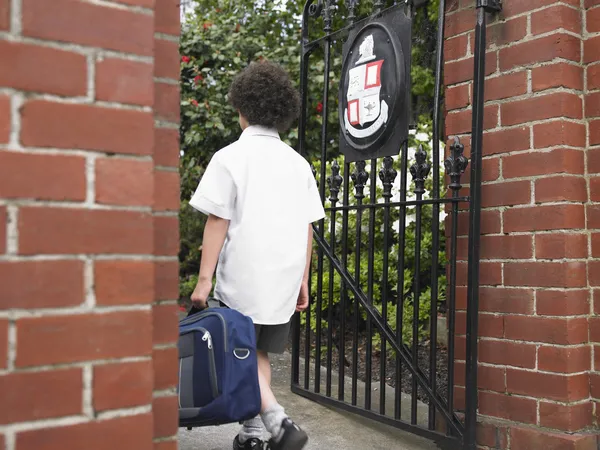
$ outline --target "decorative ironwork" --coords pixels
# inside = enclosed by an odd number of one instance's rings
[[[415,185],[415,194],[422,195],[425,191],[425,180],[429,173],[431,168],[430,164],[426,161],[427,155],[424,150],[422,145],[420,145],[415,155],[416,163],[410,167],[410,171],[414,181]]]
[[[320,16],[323,9],[323,0],[317,0],[319,1],[315,4],[311,4],[309,7],[308,11],[310,16],[312,17],[316,17]]]
[[[454,137],[454,141],[450,148],[450,155],[444,162],[446,175],[450,177],[451,183],[449,184],[449,188],[455,191],[461,190],[462,186],[460,183],[462,175],[465,171],[468,165],[468,159],[463,155],[464,151],[464,146],[458,137]]]
[[[369,178],[369,173],[365,171],[366,165],[366,161],[357,161],[355,165],[355,171],[351,174],[351,178],[355,188],[355,198],[360,199],[364,199],[364,188]]]
[[[332,25],[333,11],[335,10],[335,6],[333,4],[332,0],[326,0],[323,9],[323,13],[324,29],[325,33],[330,33],[332,29]]]
[[[376,0],[374,3],[374,8],[375,14],[377,14],[381,13],[382,10],[385,2],[380,0]]]
[[[330,196],[329,200],[333,203],[337,203],[339,200],[338,196],[343,180],[342,176],[340,174],[340,167],[337,161],[334,160],[331,169],[332,173],[330,177],[329,176],[327,180],[330,190]]]
[[[348,13],[348,21],[351,25],[356,19],[355,12],[358,2],[358,0],[346,0],[346,2]]]
[[[389,199],[392,197],[392,187],[395,180],[397,176],[397,172],[393,166],[393,158],[388,156],[383,159],[383,167],[379,173],[379,177],[383,184],[383,194],[384,198]]]

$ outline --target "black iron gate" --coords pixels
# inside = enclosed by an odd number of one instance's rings
[[[337,127],[330,125],[329,114],[336,114],[336,73],[342,54],[341,45],[351,31],[402,8],[410,20],[419,12],[418,8],[431,6],[427,0],[399,2],[374,1],[368,14],[357,0],[342,2],[308,0],[304,8],[301,77],[302,108],[299,132],[299,152],[310,157],[313,147],[320,146],[320,156],[312,162],[328,216],[314,227],[317,252],[312,269],[310,310],[295,318],[292,366],[292,390],[297,394],[434,439],[441,447],[474,449],[477,402],[477,337],[481,172],[486,34],[486,13],[499,10],[499,0],[478,0],[475,32],[472,140],[469,192],[461,188],[461,177],[469,164],[458,138],[444,151],[441,145],[443,44],[446,0],[440,0],[432,65],[435,81],[433,100],[430,108],[421,108],[414,96],[407,106],[412,110],[410,136],[398,150],[398,156],[351,162],[335,156]],[[455,343],[457,303],[457,273],[467,272],[465,321],[466,349],[458,358]],[[320,73],[322,89],[316,109],[321,119],[315,121],[310,86],[316,71]],[[464,386],[464,407],[457,408],[455,386]],[[306,131],[320,126],[320,142],[310,141]],[[468,239],[459,232],[459,218],[468,222]],[[438,330],[441,317],[446,319],[446,330]],[[342,17],[344,22],[337,30],[333,29]],[[466,252],[459,250],[464,239]]]

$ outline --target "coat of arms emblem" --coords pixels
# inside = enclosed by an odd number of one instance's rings
[[[388,120],[389,107],[385,101],[380,99],[381,87],[381,76],[384,59],[377,60],[374,51],[374,39],[372,33],[364,38],[359,48],[360,56],[354,67],[348,71],[347,107],[344,114],[345,128],[350,135],[356,138],[366,138],[376,133]],[[366,128],[356,128],[356,124],[362,126],[372,124]]]

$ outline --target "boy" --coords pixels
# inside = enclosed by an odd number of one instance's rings
[[[229,101],[239,113],[239,122],[243,131],[239,140],[214,154],[189,204],[209,216],[205,227],[199,281],[192,295],[192,303],[203,308],[212,289],[212,278],[217,265],[215,297],[228,307],[238,310],[252,319],[256,329],[261,407],[260,416],[245,422],[241,431],[234,441],[234,450],[262,449],[262,422],[271,436],[268,447],[273,450],[301,450],[308,440],[307,434],[291,421],[275,398],[270,386],[271,370],[268,353],[283,353],[288,339],[293,312],[305,310],[308,305],[308,279],[313,237],[311,223],[324,217],[324,211],[313,174],[306,160],[280,140],[278,133],[289,129],[296,119],[299,111],[299,96],[285,71],[278,65],[268,62],[251,64],[235,78],[229,92]]]

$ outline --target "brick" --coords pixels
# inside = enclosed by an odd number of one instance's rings
[[[589,179],[590,193],[590,200],[596,202],[600,201],[600,177],[594,177]]]
[[[76,156],[30,154],[19,152],[0,151],[0,196],[4,198],[27,198],[40,200],[75,201],[83,201],[86,197],[86,174],[85,170],[86,161],[84,157]],[[27,177],[22,176],[27,172]]]
[[[155,0],[155,9],[154,13],[155,21],[155,31],[176,36],[179,36],[180,32],[180,13],[179,0]]]
[[[588,90],[600,89],[600,64],[596,64],[594,65],[589,65],[587,68],[587,86]],[[597,10],[600,11],[600,9]]]
[[[68,208],[32,207],[20,209],[19,216],[19,253],[24,255],[43,254],[66,254],[89,253],[93,254],[112,253],[123,254],[127,253],[140,254],[151,254],[153,249],[152,236],[152,217],[147,213],[123,211],[95,210],[84,210]]]
[[[515,208],[504,210],[504,233],[519,231],[536,231],[566,229],[578,229],[583,228],[585,223],[584,210],[581,205],[563,205],[541,206],[530,207]]]
[[[11,127],[11,104],[10,97],[4,95],[0,95],[0,143],[8,143],[10,135]]]
[[[600,9],[596,8],[586,11],[587,17],[586,21],[587,33],[593,33],[600,32]]]
[[[467,32],[474,28],[476,15],[474,9],[470,8],[465,10],[458,11],[447,15],[446,18],[445,37],[450,37]]]
[[[539,11],[532,13],[531,18],[531,32],[535,35],[549,32],[553,32],[562,29],[580,34],[582,31],[582,19],[580,11],[563,5],[558,5],[552,7],[543,9]]]
[[[583,202],[587,201],[587,186],[584,178],[576,177],[559,177],[542,178],[535,181],[535,203],[551,202],[566,201]]]
[[[583,70],[581,67],[565,63],[559,63],[540,67],[532,69],[532,86],[534,93],[548,89],[561,87],[570,89],[583,90]]]
[[[520,14],[547,6],[558,2],[560,0],[530,0],[526,2],[510,2],[510,4],[503,5],[503,9],[502,14],[505,17],[511,17],[515,15]],[[573,6],[579,6],[580,4],[579,0],[563,0],[562,3],[569,4]]]
[[[584,41],[583,52],[584,50],[583,57],[583,63],[593,63],[600,60],[600,36],[596,36],[587,39]]]
[[[479,393],[479,413],[485,415],[526,423],[536,424],[537,419],[537,405],[535,400],[531,399],[509,396],[503,394],[483,391]]]
[[[172,348],[156,349],[153,352],[153,359],[152,357],[154,376],[154,390],[160,390],[170,389],[178,384],[178,351],[176,347],[170,347]]]
[[[96,178],[96,201],[101,204],[132,206],[152,206],[154,191],[154,177],[152,161],[142,161],[119,158],[98,158],[96,162],[95,172]]]
[[[533,428],[524,428],[510,427],[510,434],[511,446],[520,450],[535,450],[539,449],[550,450],[596,450],[597,447],[596,436],[590,435],[573,435],[552,433]]]
[[[154,161],[155,165],[159,166],[178,167],[179,163],[179,131],[176,129],[156,128],[154,138]]]
[[[159,441],[154,443],[154,450],[178,450],[178,443],[175,439],[171,441]]]
[[[505,316],[505,338],[512,340],[517,340],[533,342],[540,342],[561,345],[575,345],[587,342],[588,336],[588,328],[586,318],[573,318],[569,319],[541,317],[515,316]]]
[[[151,404],[153,387],[153,372],[152,361],[107,364],[94,367],[93,378],[93,391],[94,407],[96,411],[102,411],[121,408],[127,408]]]
[[[482,234],[492,234],[499,233],[501,230],[500,211],[493,211],[485,210],[481,212],[481,230]],[[468,229],[469,225],[468,220],[468,213],[462,212],[458,214],[457,234],[460,236],[464,236],[468,234]],[[451,218],[450,214],[447,218],[446,231],[447,229],[449,233],[451,229]]]
[[[133,449],[140,450],[153,450],[152,432],[153,428],[153,413],[147,413],[106,420],[94,421],[78,424],[51,428],[47,427],[21,432],[16,435],[16,450],[79,450],[84,448],[88,450],[129,450]]]
[[[155,295],[156,300],[168,300],[177,299],[179,295],[179,263],[176,261],[157,261],[155,264],[155,268],[154,275],[155,279],[154,283]]]
[[[10,373],[2,376],[0,386],[0,397],[4,406],[0,409],[0,424],[7,424],[52,418],[64,416],[81,414],[82,410],[83,375],[81,369],[51,370],[40,372]]]
[[[496,286],[502,284],[502,268],[501,263],[484,261],[480,263],[480,284],[484,286]],[[457,262],[457,285],[467,285],[467,266],[466,262]]]
[[[178,310],[176,304],[163,304],[161,305],[154,305],[152,309],[153,313],[153,340],[154,344],[169,344],[177,341],[178,333]]]
[[[580,98],[574,94],[561,92],[507,103],[501,105],[501,117],[502,125],[514,125],[532,121],[536,121],[559,117],[565,117],[579,119],[582,117],[582,103]]]
[[[155,39],[155,44],[154,55],[155,59],[154,70],[154,77],[167,78],[178,81],[180,77],[180,64],[179,45],[175,42],[159,39]]]
[[[600,317],[591,317],[589,320],[589,325],[590,341],[595,342],[600,342]],[[594,351],[598,350],[597,346]]]
[[[472,128],[472,110],[465,110],[447,114],[446,119],[446,129],[448,134],[458,134],[470,132]],[[498,113],[499,109],[498,105],[489,105],[484,108],[484,129],[489,129],[497,127],[498,123]]]
[[[502,158],[503,162],[503,177],[507,179],[519,177],[525,177],[550,174],[559,174],[563,173],[572,174],[582,174],[584,170],[584,152],[576,150],[562,149],[542,152],[539,151],[505,156]]]
[[[586,153],[587,155],[587,159],[588,173],[592,174],[596,174],[600,173],[600,149],[588,149]]]
[[[598,257],[599,254],[600,256],[600,234],[598,233],[594,233],[591,235],[592,253],[592,257]],[[591,273],[590,274],[590,282],[596,279],[595,273],[593,277]],[[590,264],[596,264],[596,261],[590,261]],[[592,272],[592,268],[590,265],[590,272]],[[595,272],[595,268],[594,266],[594,270]]]
[[[527,259],[533,256],[532,236],[518,235],[520,236],[482,236],[480,253],[481,259]],[[460,246],[457,250],[458,257],[466,258],[468,249],[468,239],[465,238],[460,240]]]
[[[117,3],[119,3],[127,5],[138,6],[148,8],[152,8],[154,5],[154,0],[109,0],[109,1]]]
[[[527,93],[527,87],[528,83],[526,70],[521,72],[518,72],[499,76],[492,78],[487,78],[485,84],[485,97],[486,101],[497,100],[520,96]]]
[[[174,256],[178,254],[179,250],[179,225],[177,217],[170,217],[154,216],[154,247],[155,255],[160,256]]]
[[[76,306],[82,304],[85,298],[84,281],[84,262],[79,260],[58,260],[54,261],[0,261],[0,310],[13,308],[24,309],[37,309]]]
[[[591,8],[594,6],[600,5],[600,0],[584,0],[584,7],[587,9]]]
[[[21,137],[23,145],[41,147],[53,147],[71,149],[81,149],[120,153],[146,155],[152,154],[153,148],[153,118],[151,114],[139,111],[125,110],[78,104],[63,104],[42,100],[34,100],[25,104],[22,110],[22,124]]]
[[[477,425],[476,437],[477,435],[477,444],[484,446],[495,448],[506,448],[507,442],[507,429],[504,427],[500,427],[494,424],[482,423],[480,421]]]
[[[155,170],[154,211],[179,211],[180,205],[180,193],[179,174],[178,172]]]
[[[564,374],[568,374],[587,371],[591,370],[591,354],[589,346],[577,347],[562,347],[540,346],[538,353],[538,369],[543,371]]]
[[[158,397],[154,399],[153,404],[154,426],[154,438],[168,437],[169,436],[176,435],[178,430],[178,400],[176,396],[167,396],[163,397]]]
[[[556,58],[561,58],[579,63],[581,56],[580,39],[571,35],[560,33],[555,34],[537,39],[519,43],[509,47],[499,50],[499,66],[501,71],[508,71],[517,67],[525,67],[540,63],[554,60]]]
[[[541,259],[583,258],[587,257],[588,250],[587,247],[587,235],[583,234],[564,234],[544,234],[536,235],[535,239],[536,247],[536,258]]]
[[[596,345],[592,345],[593,350],[593,354],[594,358],[592,366],[591,364],[591,369],[596,371],[597,372],[600,367],[600,346]]]
[[[87,92],[87,58],[81,54],[34,45],[15,42],[1,41],[0,46],[3,62],[0,68],[0,85],[20,90],[68,96],[85,96]]]
[[[488,27],[487,34],[487,44],[489,48],[491,45],[502,46],[522,40],[527,34],[527,17],[523,16],[494,24]],[[474,42],[474,35],[472,35],[472,42]]]
[[[8,343],[9,321],[6,319],[0,319],[0,369],[5,369],[8,365]]]
[[[483,159],[482,172],[482,182],[489,182],[498,180],[500,176],[500,158],[489,158],[484,160]]]
[[[589,290],[570,290],[566,291],[550,290],[538,290],[536,294],[536,311],[538,315],[560,316],[584,315],[589,314],[590,309],[589,300]]]
[[[10,0],[0,0],[0,30],[10,30]],[[0,448],[4,448],[1,444]]]
[[[469,85],[461,85],[457,86],[454,86],[446,89],[445,94],[445,108],[449,111],[466,107],[470,105],[470,99],[469,97],[470,89]]]
[[[530,131],[529,127],[521,127],[485,133],[484,132],[482,149],[484,157],[495,154],[505,153],[522,150],[526,150],[531,148],[530,137]]]
[[[600,286],[600,261],[588,261],[589,269],[589,282],[591,286]],[[592,234],[592,256],[596,255],[600,250],[600,237],[596,234]]]
[[[540,425],[544,427],[574,432],[582,429],[592,424],[592,405],[590,402],[573,405],[564,405],[553,403],[540,402]]]
[[[507,389],[509,393],[532,396],[538,398],[544,398],[559,401],[577,401],[589,396],[589,378],[587,374],[568,376],[553,374],[549,374],[512,369],[507,369]]]
[[[480,297],[480,310],[483,312],[506,313],[525,314],[529,314],[533,313],[533,289],[527,289],[499,288],[481,287],[479,291]]]
[[[593,229],[600,228],[600,205],[586,205],[587,221],[587,225],[588,229]]]
[[[499,392],[505,392],[506,390],[505,376],[506,372],[506,368],[498,367],[494,367],[479,365],[478,368],[478,387],[485,390]]]
[[[446,62],[444,68],[444,83],[446,86],[473,80],[474,58],[470,58],[452,62]],[[486,53],[486,59],[485,72],[487,76],[497,71],[497,52],[494,51]]]
[[[595,92],[586,95],[585,98],[586,117],[600,117],[600,92]]]
[[[536,345],[511,342],[500,340],[492,340],[482,339],[479,343],[479,360],[484,363],[509,366],[532,369],[536,367]]]
[[[157,118],[170,122],[179,123],[180,107],[180,99],[179,86],[165,83],[155,83],[154,96],[155,96],[154,103],[154,111]]]
[[[152,323],[151,314],[146,311],[123,311],[114,313],[98,314],[87,314],[64,316],[52,316],[21,319],[17,321],[17,354],[16,365],[20,367],[88,361],[99,359],[118,358],[137,356],[150,356],[152,349]],[[44,343],[44,352],[39,351],[40,342]]]
[[[6,207],[0,205],[0,254],[6,253],[6,242],[7,240],[6,233],[8,217]]]
[[[459,59],[467,56],[468,42],[468,35],[464,34],[463,35],[455,37],[445,40],[444,45],[444,56],[446,61],[450,61]]]
[[[493,184],[487,184],[482,187],[482,207],[510,206],[524,204],[529,204],[531,201],[531,183],[528,181],[518,181],[514,182],[505,182]]]
[[[498,338],[502,338],[504,334],[504,329],[503,316],[493,314],[481,313],[479,316],[479,324],[480,336],[485,337]],[[456,311],[456,323],[455,327],[456,333],[466,334],[466,311]]]
[[[600,120],[592,120],[588,122],[589,124],[589,137],[590,145],[596,145],[600,144]]]
[[[95,261],[95,291],[97,304],[102,305],[116,305],[149,304],[154,301],[154,285],[153,281],[154,273],[154,264],[150,261],[103,261]]]
[[[96,63],[96,99],[106,101],[145,106],[153,106],[153,65],[134,61],[112,58],[107,58]]]
[[[48,40],[66,42],[141,55],[152,56],[154,28],[152,16],[118,8],[114,8],[82,2],[75,0],[55,0],[50,3],[45,0],[23,0],[22,10],[23,14],[22,22],[23,32],[25,36]]]
[[[586,136],[585,125],[561,120],[557,121],[552,121],[545,123],[534,125],[533,129],[534,133],[534,148],[544,148],[561,145],[586,148]]]
[[[552,287],[581,287],[587,285],[586,268],[585,263],[579,262],[511,262],[504,265],[504,281],[506,286],[529,286]]]

